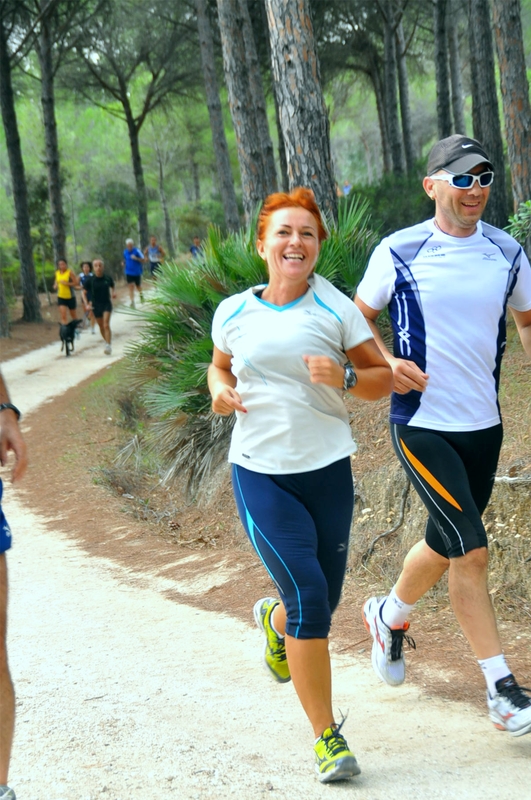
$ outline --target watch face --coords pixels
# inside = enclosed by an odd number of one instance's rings
[[[357,376],[355,370],[351,367],[345,368],[344,385],[344,389],[348,390],[356,386],[357,380]]]

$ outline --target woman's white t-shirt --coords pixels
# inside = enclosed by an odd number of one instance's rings
[[[228,460],[252,471],[271,474],[286,474],[310,471],[324,467],[356,451],[341,390],[311,382],[303,355],[326,355],[343,365],[346,360],[345,352],[373,337],[363,316],[351,300],[320,275],[311,275],[308,291],[294,302],[278,308],[255,295],[263,287],[254,287],[224,300],[215,312],[211,336],[217,348],[232,357],[232,371],[237,379],[236,388],[248,413],[237,412]]]

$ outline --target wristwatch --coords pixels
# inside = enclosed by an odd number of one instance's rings
[[[9,403],[0,403],[0,412],[4,410],[12,410],[17,416],[17,420],[20,420],[21,416],[21,412],[13,404]]]
[[[358,378],[356,372],[352,366],[347,366],[343,369],[345,369],[343,385],[343,390],[347,391],[355,387],[357,383]]]

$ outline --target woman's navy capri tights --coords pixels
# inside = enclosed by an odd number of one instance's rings
[[[287,613],[286,634],[299,639],[326,638],[329,632],[332,614],[339,602],[348,556],[348,546],[354,501],[354,494],[350,458],[346,457],[326,467],[309,472],[283,475],[271,475],[254,472],[237,465],[232,468],[233,487],[239,514],[251,542],[276,585]]]

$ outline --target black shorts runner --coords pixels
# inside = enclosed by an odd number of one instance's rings
[[[62,305],[67,307],[71,310],[74,310],[76,307],[76,298],[74,294],[71,298],[59,298],[57,299],[57,303],[60,307]]]
[[[132,283],[139,287],[140,287],[141,283],[141,279],[142,277],[140,274],[136,275],[126,274],[126,280],[127,284],[132,284]]]
[[[501,424],[486,429],[466,432],[444,432],[404,425],[391,424],[391,434],[394,448],[397,455],[429,513],[425,536],[428,546],[441,555],[449,558],[461,556],[474,549],[487,546],[488,542],[481,516],[487,505],[492,491],[503,435],[503,429]]]
[[[111,302],[100,305],[93,305],[93,313],[95,318],[101,318],[105,312],[112,312],[113,307]]]

